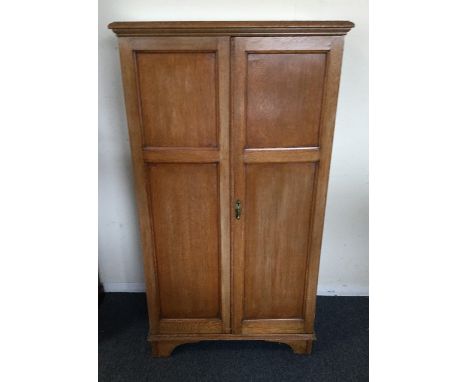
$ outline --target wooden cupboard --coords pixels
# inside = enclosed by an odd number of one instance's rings
[[[108,25],[118,36],[143,250],[149,320],[149,338],[154,356],[167,356],[180,344],[205,340],[264,340],[288,343],[296,353],[309,353],[314,339],[315,302],[324,214],[344,37],[354,24],[346,21],[321,21],[277,22],[116,22]]]

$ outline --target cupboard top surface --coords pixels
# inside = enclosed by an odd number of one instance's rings
[[[345,35],[350,29],[354,27],[354,23],[347,21],[169,21],[135,21],[133,22],[114,22],[108,25],[108,28],[113,30],[119,36],[125,36],[192,35],[224,35],[241,36],[266,35]]]

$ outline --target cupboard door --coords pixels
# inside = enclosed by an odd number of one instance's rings
[[[121,59],[135,178],[144,256],[148,307],[150,319],[150,334],[189,333],[230,333],[230,303],[229,152],[229,75],[230,45],[228,37],[120,37]]]
[[[313,322],[315,314],[315,300],[323,223],[342,50],[342,37],[328,36],[298,37],[234,37],[232,78],[233,90],[233,111],[231,143],[231,156],[233,176],[232,208],[239,199],[241,207],[240,219],[232,216],[233,284],[233,305],[232,318],[233,332],[241,334],[278,333],[313,333]]]

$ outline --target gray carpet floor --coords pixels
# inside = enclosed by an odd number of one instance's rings
[[[145,295],[129,293],[106,293],[99,308],[99,382],[180,381],[188,382],[193,381],[306,381],[335,382],[368,381],[368,359],[369,353],[368,330],[368,297],[317,297],[316,332],[318,340],[314,343],[311,355],[295,355],[287,345],[258,341],[224,341],[204,342],[183,345],[176,348],[169,358],[152,358],[150,348],[146,340],[148,328]]]

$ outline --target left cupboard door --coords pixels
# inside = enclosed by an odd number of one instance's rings
[[[229,134],[229,74],[230,46],[229,37],[120,37],[119,41],[128,125],[132,154],[143,251],[150,329],[150,334],[193,333],[230,333],[230,319]]]

